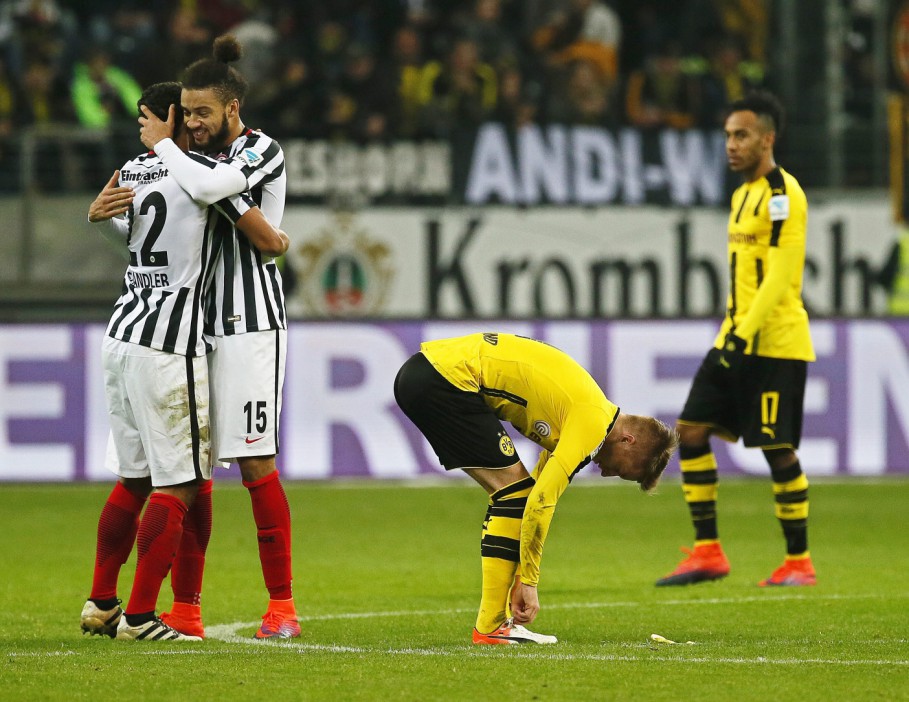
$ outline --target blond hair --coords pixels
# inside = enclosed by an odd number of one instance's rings
[[[635,436],[636,442],[644,454],[644,462],[645,470],[639,482],[641,490],[650,493],[656,488],[669,460],[679,445],[679,438],[677,432],[661,421],[653,417],[640,415],[626,415],[628,432]]]

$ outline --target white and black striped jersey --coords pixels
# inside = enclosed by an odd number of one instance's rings
[[[244,204],[235,198],[231,203],[218,203],[229,217],[212,213],[209,219],[209,231],[213,240],[221,249],[222,255],[216,264],[214,279],[205,304],[205,332],[216,337],[248,332],[286,328],[286,314],[281,274],[274,260],[254,247],[233,224],[251,206],[256,204],[275,227],[279,227],[283,217],[286,191],[285,155],[276,141],[261,132],[247,129],[215,158],[229,158],[234,167],[239,167],[248,180],[249,195]]]
[[[214,191],[189,193],[179,185],[160,156],[154,152],[148,152],[128,162],[121,168],[119,185],[132,187],[135,195],[127,216],[127,239],[129,259],[121,295],[117,301],[106,334],[116,339],[171,353],[190,356],[202,355],[211,350],[211,344],[203,338],[202,304],[219,252],[207,229],[209,198],[222,198],[226,193]],[[207,161],[206,169],[215,167],[235,173],[233,166],[195,155],[194,159]],[[178,148],[171,140],[158,148]]]

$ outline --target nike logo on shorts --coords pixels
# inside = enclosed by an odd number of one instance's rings
[[[245,440],[246,444],[252,444],[265,438],[260,436],[256,438],[252,439],[248,437],[247,436]]]

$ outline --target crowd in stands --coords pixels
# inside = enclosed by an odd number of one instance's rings
[[[238,66],[252,86],[243,113],[246,121],[278,137],[371,140],[444,137],[457,127],[496,119],[514,127],[531,122],[581,123],[586,125],[688,128],[718,126],[723,104],[763,81],[767,50],[767,0],[469,0],[127,0],[0,0],[0,140],[27,125],[64,122],[95,128],[135,120],[135,101],[143,85],[177,78],[185,65],[210,53],[213,38],[225,32],[235,33],[247,50]]]

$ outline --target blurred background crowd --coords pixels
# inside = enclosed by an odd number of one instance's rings
[[[0,165],[16,151],[16,131],[31,125],[67,123],[93,129],[135,123],[135,103],[142,86],[176,78],[191,61],[210,54],[213,38],[228,31],[237,35],[248,51],[238,67],[250,80],[251,90],[243,112],[246,123],[280,138],[342,139],[356,142],[447,137],[456,128],[494,120],[514,127],[533,122],[643,128],[715,128],[722,124],[722,107],[754,86],[774,85],[769,0],[301,0],[0,0]],[[857,1],[850,21],[856,26],[846,50],[847,106],[858,117],[870,110],[866,76],[870,52],[861,30],[863,2]]]
[[[684,127],[716,125],[721,105],[764,79],[767,36],[767,4],[753,0],[688,2],[576,0],[335,0],[328,2],[273,0],[175,0],[152,3],[126,0],[14,0],[2,3],[0,21],[0,116],[5,134],[18,126],[47,120],[72,121],[92,128],[133,116],[137,90],[152,82],[174,79],[190,61],[209,54],[213,37],[228,31],[237,35],[249,51],[239,67],[253,85],[244,115],[276,135],[373,139],[445,135],[454,124],[495,119],[517,124],[529,121],[554,121],[586,124]]]

